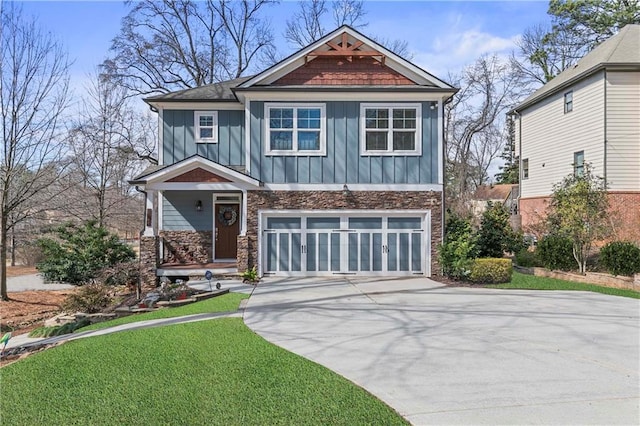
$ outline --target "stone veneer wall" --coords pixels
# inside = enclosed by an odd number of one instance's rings
[[[213,255],[212,243],[213,235],[212,231],[163,231],[159,232],[163,240],[164,250],[164,257],[163,262],[172,263],[208,263],[212,261]]]
[[[314,210],[329,209],[338,210],[342,209],[383,210],[397,210],[408,209],[431,210],[431,269],[432,275],[440,275],[440,270],[437,260],[437,246],[441,243],[442,231],[442,193],[434,191],[351,191],[347,196],[340,191],[248,191],[247,235],[238,239],[238,270],[242,271],[257,265],[258,247],[258,210]],[[240,253],[242,246],[244,253]],[[246,268],[244,265],[246,255]]]
[[[640,244],[640,204],[640,192],[609,192],[610,216],[614,232],[612,239],[617,240],[622,240],[633,241]],[[540,233],[540,227],[539,223],[546,218],[546,211],[550,198],[548,197],[535,197],[535,198],[520,199],[519,211],[522,218],[522,228],[524,232]]]
[[[158,237],[140,236],[140,282],[142,287],[155,287],[158,283],[156,275],[156,270],[159,264],[159,244]]]

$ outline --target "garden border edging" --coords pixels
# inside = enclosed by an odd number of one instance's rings
[[[626,289],[640,291],[640,274],[636,274],[632,277],[624,276],[614,276],[609,274],[588,272],[584,275],[570,272],[551,270],[539,267],[521,267],[514,264],[514,269],[522,273],[530,275],[547,277],[552,278],[575,282],[579,282],[598,285],[613,288]]]

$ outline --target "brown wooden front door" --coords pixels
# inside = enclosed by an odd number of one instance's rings
[[[237,255],[237,237],[239,233],[240,225],[240,219],[239,204],[215,204],[215,259],[236,259]]]

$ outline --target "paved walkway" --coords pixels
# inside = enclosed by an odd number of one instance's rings
[[[30,338],[27,334],[23,334],[12,337],[7,345],[7,349],[18,347],[26,347],[53,344],[64,341],[76,340],[81,338],[90,337],[114,333],[123,331],[140,329],[207,320],[225,317],[241,317],[245,303],[241,303],[241,310],[232,312],[212,313],[197,314],[185,316],[170,318],[141,321],[108,328],[99,330],[81,332],[46,338]],[[233,292],[245,293],[249,294],[253,291],[255,287],[251,285],[247,285],[237,280],[221,280],[222,288],[227,288]],[[209,283],[205,281],[196,281],[189,284],[191,287],[205,291],[209,289]],[[212,283],[215,289],[216,281]]]
[[[372,392],[393,407],[414,424],[640,424],[639,391],[639,300],[585,292],[498,290],[467,288],[448,288],[424,278],[388,280],[271,279],[257,287],[249,301],[244,316],[247,325],[269,341],[328,367]]]

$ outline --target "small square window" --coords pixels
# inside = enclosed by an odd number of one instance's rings
[[[564,94],[564,112],[565,114],[571,112],[573,109],[573,93],[574,92],[570,91]]]
[[[574,169],[574,176],[579,177],[583,176],[584,174],[584,151],[579,151],[574,153],[574,161],[573,165]]]
[[[217,143],[218,127],[218,122],[217,111],[196,111],[194,119],[195,123],[195,138],[197,143]]]
[[[527,159],[523,159],[522,162],[522,173],[523,179],[528,179],[529,177],[529,160]]]

